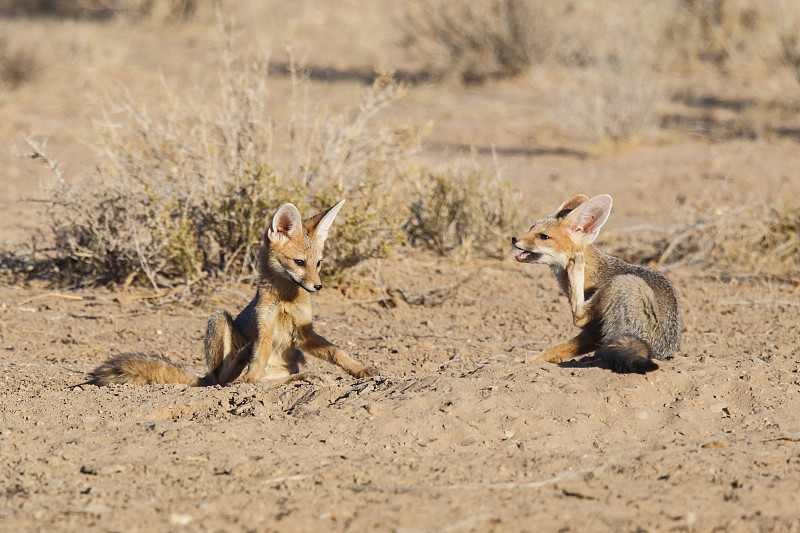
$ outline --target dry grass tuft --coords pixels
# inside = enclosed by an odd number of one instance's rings
[[[81,19],[108,19],[118,16],[134,19],[146,18],[161,21],[175,21],[188,19],[194,13],[199,3],[195,0],[41,0],[0,0],[0,15],[7,16],[48,16]]]
[[[780,56],[784,63],[789,69],[795,79],[800,84],[800,4],[791,0],[783,0],[779,4],[779,8],[776,13],[773,13],[773,25],[780,47]]]
[[[692,266],[721,271],[742,271],[764,274],[797,276],[800,262],[800,209],[787,205],[779,210],[759,203],[736,208],[714,206],[690,218],[691,223],[661,232],[648,234],[652,237],[644,240],[641,235],[649,233],[637,231],[635,241],[629,233],[612,236],[605,250],[633,262],[646,263],[666,269],[671,269],[683,266]]]
[[[707,61],[720,64],[733,60],[739,60],[752,53],[755,46],[762,44],[755,41],[767,33],[761,33],[762,27],[766,23],[762,3],[755,0],[673,0],[665,26],[665,39],[674,49],[679,51],[682,61]]]
[[[793,0],[674,0],[661,6],[666,8],[660,17],[663,21],[663,41],[659,46],[665,50],[670,50],[673,55],[672,61],[682,65],[690,65],[695,62],[709,62],[719,66],[753,64],[762,63],[770,67],[784,62],[800,82],[800,77],[797,73],[800,54],[797,35],[800,30],[800,4]]]
[[[555,106],[551,108],[551,114],[560,127],[589,143],[596,143],[606,140],[628,142],[638,135],[645,134],[655,129],[658,123],[660,108],[667,99],[661,80],[647,61],[632,53],[628,55],[599,58],[590,66],[579,69],[561,86]]]
[[[488,175],[469,161],[457,164],[449,164],[435,170],[426,171],[418,183],[418,198],[411,206],[411,214],[405,226],[411,245],[428,248],[443,254],[459,251],[463,253],[478,251],[492,255],[502,255],[508,248],[508,237],[519,223],[520,215],[517,209],[520,195],[497,175]]]
[[[6,36],[0,35],[0,88],[15,89],[34,78],[39,70],[40,66],[38,58],[31,50],[18,46],[13,46]]]
[[[404,45],[415,54],[424,58],[433,76],[455,78],[464,83],[479,83],[495,78],[502,78],[517,75],[544,56],[549,45],[549,28],[546,12],[533,2],[526,0],[438,0],[431,2],[417,0],[406,4],[402,23],[405,34]]]
[[[550,108],[554,121],[571,135],[590,143],[596,143],[607,140],[627,142],[636,136],[653,130],[657,124],[660,110],[666,99],[660,72],[664,59],[657,49],[653,35],[656,31],[658,14],[651,5],[637,6],[602,5],[589,2],[577,2],[572,9],[567,10],[555,23],[558,40],[553,49],[552,60],[567,73],[553,92],[555,105]]]

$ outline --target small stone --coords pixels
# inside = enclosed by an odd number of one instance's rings
[[[645,410],[639,410],[634,413],[634,418],[641,420],[644,420],[648,418],[648,412]]]
[[[366,405],[365,404],[365,409],[369,415],[375,417],[379,415],[380,414],[380,410],[376,404],[374,403],[370,403]]]
[[[170,516],[170,523],[174,525],[185,526],[192,522],[194,519],[191,515],[182,513],[171,513]]]
[[[507,440],[513,438],[514,434],[515,434],[514,431],[510,430],[505,430],[503,440]]]
[[[117,463],[110,463],[106,464],[88,465],[81,466],[80,472],[85,474],[103,476],[126,472],[130,468],[126,465]]]
[[[678,417],[684,420],[692,420],[694,417],[692,413],[685,411],[678,413]]]

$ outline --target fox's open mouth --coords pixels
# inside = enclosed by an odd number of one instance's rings
[[[519,253],[515,255],[515,259],[520,262],[534,262],[538,260],[541,254],[524,250]]]

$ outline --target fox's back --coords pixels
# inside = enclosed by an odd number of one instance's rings
[[[608,334],[630,334],[643,339],[650,345],[654,357],[662,359],[676,352],[680,346],[681,317],[677,296],[672,283],[660,272],[643,266],[633,265],[613,256],[597,251],[594,259],[596,263],[590,274],[587,270],[585,293],[587,298],[597,295],[593,304],[596,308],[601,319],[603,330]]]

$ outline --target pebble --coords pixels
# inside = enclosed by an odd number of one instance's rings
[[[639,410],[634,413],[634,418],[641,420],[644,420],[648,418],[648,412],[645,410]]]
[[[108,463],[110,464],[88,465],[81,466],[80,472],[85,474],[103,476],[111,475],[128,471],[130,469],[127,465],[116,463]]]
[[[192,522],[194,519],[191,515],[182,513],[172,513],[169,519],[171,524],[181,526],[185,526]]]

